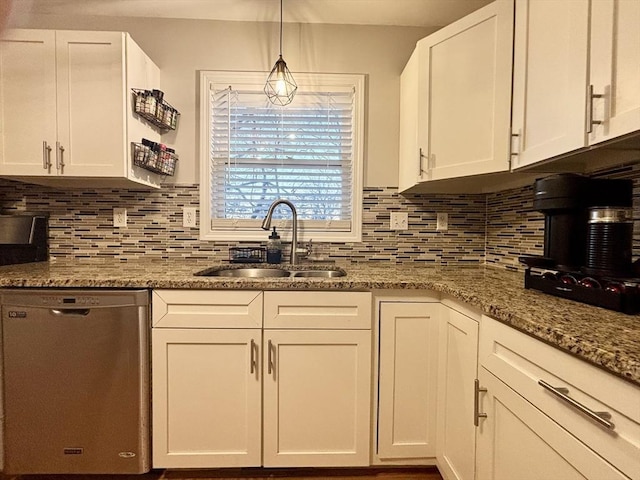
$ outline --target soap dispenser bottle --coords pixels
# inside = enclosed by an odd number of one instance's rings
[[[267,252],[267,262],[273,264],[277,264],[281,263],[282,259],[282,244],[279,236],[276,230],[276,227],[273,227],[273,230],[268,239],[266,248]]]

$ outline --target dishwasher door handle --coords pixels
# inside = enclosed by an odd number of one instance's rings
[[[81,316],[85,316],[89,315],[90,311],[90,309],[51,309],[51,313],[52,313],[57,316],[67,316],[72,315]]]

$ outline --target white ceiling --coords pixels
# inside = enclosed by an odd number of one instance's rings
[[[313,23],[439,27],[446,25],[489,3],[492,0],[284,0],[284,22]],[[280,0],[14,0],[14,7],[24,13],[67,15],[92,15],[226,20],[231,21],[279,21],[280,8]]]

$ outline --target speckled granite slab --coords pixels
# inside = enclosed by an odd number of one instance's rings
[[[185,260],[119,262],[115,261],[91,261],[75,263],[47,262],[0,267],[0,287],[147,288],[202,289],[319,290],[351,290],[406,289],[429,290],[447,294],[476,308],[490,316],[636,384],[640,386],[640,315],[631,316],[566,300],[523,288],[523,274],[490,267],[457,267],[429,268],[377,263],[373,264],[341,265],[348,272],[347,276],[327,279],[317,278],[239,278],[194,276],[195,273],[215,265]]]

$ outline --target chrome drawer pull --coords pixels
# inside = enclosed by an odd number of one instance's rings
[[[487,413],[479,413],[479,394],[482,392],[487,392],[487,388],[480,387],[480,383],[478,379],[474,379],[474,426],[479,427],[479,418],[487,418]]]
[[[611,422],[607,420],[611,419],[611,414],[607,412],[596,412],[568,396],[569,390],[563,387],[555,387],[540,379],[537,383],[548,391],[569,404],[580,412],[600,425],[610,430],[615,430],[615,425]]]
[[[272,342],[270,339],[268,342],[268,374],[271,375],[273,371],[274,375],[275,375],[275,364],[273,356],[274,347]]]
[[[250,373],[253,374],[258,370],[258,347],[253,339],[252,338],[250,347],[251,351],[251,357],[250,361],[251,365]]]

